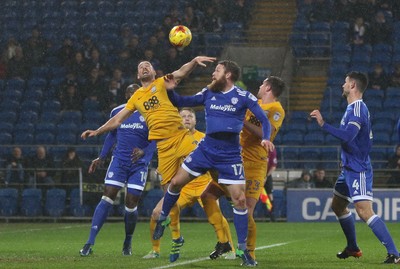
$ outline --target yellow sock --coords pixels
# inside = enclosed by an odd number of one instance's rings
[[[174,205],[174,206],[171,210],[169,215],[171,219],[171,222],[169,226],[170,227],[172,239],[177,239],[181,236],[180,229],[180,208],[176,205]]]
[[[156,225],[157,221],[152,218],[150,218],[150,236],[152,244],[152,250],[158,253],[160,253],[160,240],[154,240],[153,237],[152,238]]]
[[[228,222],[224,216],[223,218],[223,229],[226,236],[227,234],[227,236],[232,248],[232,251],[235,252],[235,248],[233,242],[230,230],[230,227]]]
[[[225,230],[223,224],[223,216],[221,211],[218,205],[216,200],[207,198],[206,199],[202,199],[204,209],[206,213],[209,222],[214,228],[217,238],[219,242],[224,243],[228,241],[229,239],[225,232]]]
[[[248,219],[248,230],[247,245],[247,249],[248,249],[251,256],[255,259],[255,255],[256,237],[256,224],[254,219],[252,215],[249,214]]]

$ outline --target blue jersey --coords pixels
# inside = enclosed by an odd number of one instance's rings
[[[264,112],[260,107],[255,96],[249,92],[235,86],[227,92],[214,92],[205,87],[201,92],[200,92],[192,96],[181,96],[172,91],[168,91],[169,98],[174,105],[178,107],[187,106],[191,107],[203,105],[205,109],[206,129],[206,135],[218,133],[231,133],[238,134],[242,131],[246,110],[248,109],[260,120],[263,128],[263,139],[270,140],[270,123]]]
[[[372,145],[372,140],[373,138],[370,119],[370,115],[366,105],[362,100],[358,100],[348,105],[345,113],[341,121],[339,131],[336,130],[328,124],[323,124],[323,129],[335,136],[341,138],[341,149],[342,147],[341,156],[342,166],[353,171],[358,172],[367,171],[371,166],[369,155]],[[344,138],[338,136],[341,130],[345,132],[351,129],[355,131],[347,132],[351,135],[345,135]]]
[[[132,115],[125,120],[118,128],[110,132],[107,136],[99,157],[104,159],[113,146],[115,145],[113,152],[113,157],[125,162],[131,162],[131,155],[134,148],[139,148],[145,151],[145,155],[135,163],[137,164],[142,164],[147,166],[151,160],[157,144],[148,140],[148,135],[149,131],[144,119],[138,111],[135,111]],[[110,114],[110,117],[112,117],[125,107],[125,103],[113,109]]]
[[[397,124],[397,128],[398,140],[398,145],[400,145],[400,117]]]

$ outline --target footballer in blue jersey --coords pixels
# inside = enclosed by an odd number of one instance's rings
[[[248,213],[245,194],[245,182],[239,137],[247,109],[251,110],[260,121],[263,128],[263,138],[261,143],[267,151],[274,150],[274,145],[269,141],[271,129],[268,118],[257,102],[257,98],[250,93],[235,86],[234,82],[238,79],[240,72],[239,66],[234,61],[220,61],[212,75],[212,83],[194,96],[180,96],[172,91],[168,93],[171,101],[175,106],[187,106],[191,107],[201,105],[205,107],[206,127],[206,135],[195,150],[187,157],[175,176],[173,177],[165,195],[161,214],[152,238],[157,239],[161,237],[168,222],[168,216],[171,209],[179,197],[180,190],[188,182],[211,169],[218,171],[218,182],[224,185],[231,196],[233,204],[234,222],[238,239],[238,252],[243,261],[243,265],[254,266],[256,263],[246,248],[246,244],[248,225]]]
[[[373,173],[369,155],[371,148],[373,139],[369,111],[362,98],[368,84],[368,79],[366,75],[362,73],[353,71],[347,74],[343,88],[343,95],[347,100],[348,105],[338,129],[325,122],[320,112],[316,109],[310,113],[311,117],[316,119],[323,130],[336,137],[341,141],[341,164],[342,170],[336,182],[332,202],[332,209],[338,218],[347,240],[347,244],[343,251],[338,253],[337,257],[341,259],[345,259],[352,256],[357,258],[362,256],[362,252],[357,244],[354,219],[348,208],[349,203],[353,202],[357,213],[362,220],[366,222],[380,242],[384,245],[387,251],[387,256],[383,263],[400,263],[399,253],[391,236],[383,220],[373,211],[372,204],[373,194],[372,190],[373,180]]]
[[[106,173],[104,192],[100,202],[97,206],[93,216],[89,239],[80,251],[80,256],[87,256],[91,254],[96,237],[105,221],[116,197],[121,188],[127,187],[127,193],[125,199],[125,211],[124,215],[125,227],[125,238],[122,251],[122,255],[132,255],[131,248],[131,242],[138,216],[137,205],[146,183],[148,168],[156,147],[155,142],[148,141],[148,129],[143,118],[140,113],[136,111],[117,128],[108,133],[99,157],[93,160],[89,168],[89,173],[95,172],[97,166],[102,163],[110,151],[113,149],[112,157]],[[140,86],[132,83],[126,90],[126,98],[128,99]],[[110,117],[116,115],[126,105],[120,105],[111,111]]]

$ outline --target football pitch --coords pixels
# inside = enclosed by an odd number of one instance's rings
[[[124,235],[124,222],[109,222],[104,225],[97,238],[93,254],[88,257],[80,257],[78,252],[86,241],[90,227],[90,222],[66,223],[57,223],[25,222],[23,223],[0,223],[0,268],[21,268],[25,269],[42,268],[48,269],[55,268],[124,268],[135,269],[150,268],[154,269],[171,268],[240,268],[241,259],[227,260],[222,258],[215,260],[210,260],[208,256],[215,246],[216,240],[215,234],[211,226],[205,222],[182,222],[181,229],[186,244],[182,247],[180,259],[174,263],[169,263],[169,256],[171,236],[167,229],[162,240],[160,258],[149,260],[142,259],[151,249],[148,221],[138,223],[133,240],[132,248],[133,256],[122,256],[121,252]],[[397,265],[385,265],[381,263],[386,256],[385,248],[380,244],[366,224],[357,222],[357,235],[359,243],[364,255],[359,259],[350,258],[345,260],[340,260],[334,255],[345,247],[345,240],[338,223],[279,223],[258,222],[257,251],[258,268],[319,268],[323,269],[332,268],[361,268],[365,269],[374,268],[392,268]],[[387,223],[389,228],[398,246],[400,246],[400,225],[396,223]],[[231,229],[234,234],[234,228],[231,223]],[[237,236],[233,235],[235,242]]]

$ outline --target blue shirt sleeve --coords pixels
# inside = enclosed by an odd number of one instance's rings
[[[199,94],[198,94],[191,96],[182,96],[178,94],[173,90],[168,90],[167,93],[170,100],[173,105],[177,107],[185,107],[183,106],[189,107],[193,107],[203,105],[204,103],[203,95]]]
[[[340,129],[336,128],[331,125],[327,123],[323,123],[325,124],[322,127],[322,129],[326,131],[335,137],[343,141],[343,142],[347,143],[355,138],[360,130],[359,127],[353,124],[351,124],[347,125],[346,129]]]
[[[114,131],[109,132],[106,137],[101,151],[99,156],[101,160],[102,159],[105,159],[107,155],[115,144],[116,142],[116,130],[112,130]]]

